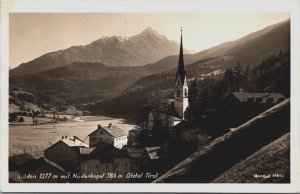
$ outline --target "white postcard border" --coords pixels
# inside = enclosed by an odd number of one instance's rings
[[[1,1],[1,8],[1,88],[1,129],[0,133],[1,141],[0,147],[1,159],[1,180],[0,191],[13,192],[35,192],[39,191],[48,192],[68,192],[154,192],[267,192],[271,193],[300,192],[300,187],[296,184],[299,183],[300,170],[299,166],[300,162],[300,155],[299,151],[300,145],[300,100],[300,82],[299,78],[300,72],[300,47],[299,10],[300,4],[299,0],[246,0],[242,1],[232,0],[194,1],[196,0],[166,0],[162,1],[154,0],[112,0],[114,1],[105,0],[95,1],[91,0],[85,1],[81,0],[77,1],[71,0],[55,1],[45,0],[41,1],[27,0],[17,0],[13,1]],[[9,20],[8,15],[13,12],[116,12],[180,12],[184,13],[189,12],[204,12],[217,13],[221,12],[225,13],[232,12],[244,13],[257,12],[289,12],[291,17],[291,122],[291,184],[148,184],[117,184],[113,183],[107,184],[86,184],[82,183],[78,184],[50,184],[8,183],[8,151],[8,79],[9,33],[8,28]]]

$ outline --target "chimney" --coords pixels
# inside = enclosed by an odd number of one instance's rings
[[[100,123],[99,125],[98,123],[98,129],[102,128],[101,127]]]
[[[62,139],[64,139],[64,136],[62,136]]]
[[[112,123],[109,123],[108,127],[109,126],[110,129],[112,127]]]

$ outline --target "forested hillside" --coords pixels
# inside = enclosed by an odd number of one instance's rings
[[[193,65],[188,66],[187,71],[187,75],[194,75],[193,79],[189,80],[189,100],[192,105],[190,108],[191,112],[197,112],[200,114],[199,110],[204,110],[208,108],[218,108],[221,106],[222,98],[228,93],[242,90],[252,92],[277,92],[281,93],[286,97],[290,96],[290,53],[282,51],[275,55],[272,55],[264,60],[257,66],[249,67],[239,63],[233,64],[224,72],[225,73],[207,76],[203,76],[205,70],[198,73],[190,70],[193,69]],[[164,94],[165,97],[172,97],[172,91],[174,80],[175,70],[166,72],[146,77],[133,84],[134,88],[129,89],[120,96],[108,101],[96,104],[95,106],[88,107],[92,112],[117,116],[124,116],[136,118],[145,110],[145,105],[149,96],[154,91],[159,91]]]

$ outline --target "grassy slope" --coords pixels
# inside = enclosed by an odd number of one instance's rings
[[[239,163],[235,165],[212,182],[214,183],[274,183],[289,182],[290,178],[289,176],[290,164],[290,134],[288,133],[266,146],[262,148],[244,160]],[[254,178],[254,174],[263,175],[271,175],[271,178]],[[274,177],[273,174],[280,174],[285,177]]]
[[[290,101],[287,100],[271,108],[242,125],[223,135],[215,139],[204,147],[198,150],[166,173],[154,181],[155,183],[168,182],[172,183],[176,182],[189,183],[207,183],[212,181],[236,164],[242,161],[259,150],[263,147],[271,143],[285,134],[289,132],[290,126]]]

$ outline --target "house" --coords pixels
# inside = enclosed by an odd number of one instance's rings
[[[106,128],[100,125],[99,124],[97,129],[88,135],[89,139],[89,145],[90,147],[94,147],[99,141],[102,141],[110,144],[114,146],[119,149],[120,149],[125,145],[127,145],[127,135],[124,131],[117,127],[112,125],[110,122],[109,124]]]
[[[127,145],[123,147],[122,150],[125,150],[128,154],[130,161],[130,168],[131,172],[137,172],[141,171],[141,169],[144,163],[148,161],[149,159],[146,149],[147,148],[137,145],[133,145],[129,146]]]
[[[262,93],[244,92],[233,92],[229,95],[227,100],[230,102],[235,102],[245,104],[268,104],[272,105],[277,104],[285,100],[286,98],[280,93]]]
[[[286,99],[282,94],[278,93],[273,93],[241,92],[233,92],[227,95],[223,101],[223,117],[225,122],[231,123],[235,124],[230,127],[235,127],[249,119],[279,103]]]
[[[181,121],[180,123],[173,127],[172,128],[172,132],[176,142],[176,138],[190,143],[192,146],[197,147],[202,146],[206,144],[210,141],[211,137],[195,123],[190,122],[186,121]]]
[[[138,144],[138,135],[140,134],[140,130],[138,129],[133,129],[129,131],[128,134],[128,143],[126,144],[130,145],[134,144]]]
[[[87,153],[81,155],[81,160],[80,164],[81,174],[105,174],[104,178],[96,180],[91,178],[83,181],[90,182],[127,182],[126,175],[129,172],[131,172],[131,168],[130,159],[127,152],[123,150],[118,149],[111,144],[101,141],[94,145],[95,147]],[[113,177],[111,177],[108,175],[112,173],[117,175]],[[122,177],[118,177],[118,175],[122,175]],[[87,148],[82,148],[85,149]]]
[[[68,182],[67,176],[68,172],[62,167],[55,163],[45,158],[41,157],[40,158],[28,161],[23,165],[19,172],[19,178],[20,182],[29,183],[63,183]]]
[[[62,139],[58,141],[54,144],[44,150],[44,157],[49,160],[61,166],[67,170],[71,171],[76,169],[79,165],[80,159],[80,150],[78,150],[82,147],[88,147],[88,145],[82,140],[75,136],[71,137],[66,136],[62,136]]]

